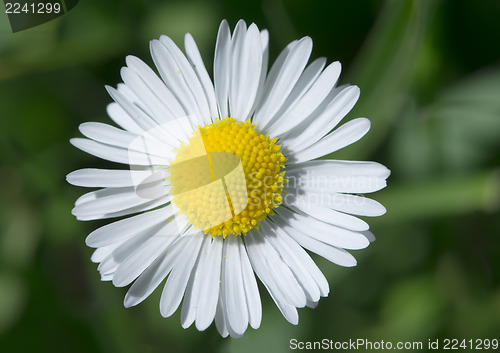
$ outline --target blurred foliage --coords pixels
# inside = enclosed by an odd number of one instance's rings
[[[2,352],[209,352],[287,352],[291,337],[299,340],[364,338],[399,341],[444,338],[500,338],[500,217],[500,48],[497,37],[500,32],[500,1],[413,0],[343,1],[334,0],[186,1],[86,0],[58,20],[12,35],[5,15],[0,17],[0,180],[4,190],[0,195],[0,346]],[[270,30],[272,59],[291,40],[307,34],[314,38],[314,55],[342,61],[344,72],[341,81],[360,85],[362,96],[350,117],[367,116],[372,120],[372,131],[361,141],[330,156],[334,158],[369,159],[383,162],[393,171],[388,188],[373,196],[389,208],[385,216],[369,221],[378,241],[356,255],[359,261],[357,268],[343,269],[317,258],[333,289],[329,298],[321,300],[317,309],[301,309],[299,326],[288,325],[263,289],[264,313],[261,329],[249,330],[241,340],[221,339],[212,326],[205,332],[180,328],[178,313],[165,321],[158,312],[159,291],[137,308],[123,309],[122,302],[125,290],[100,281],[83,239],[100,222],[78,223],[69,212],[81,191],[64,183],[65,174],[78,168],[109,165],[70,147],[68,139],[78,135],[77,126],[83,121],[107,121],[105,106],[110,100],[102,86],[120,82],[119,71],[127,54],[136,55],[151,63],[147,41],[166,33],[181,45],[184,33],[189,31],[196,38],[210,72],[217,28],[223,17],[233,26],[240,17]]]

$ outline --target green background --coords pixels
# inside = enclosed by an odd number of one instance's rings
[[[361,338],[377,341],[424,341],[449,338],[500,338],[500,220],[498,213],[500,202],[500,1],[417,0],[367,1],[289,0],[249,1],[151,1],[85,0],[61,18],[32,29],[12,34],[5,14],[0,14],[0,273],[0,352],[288,352],[290,338],[306,341],[328,338],[336,341]],[[364,115],[372,120],[372,129],[363,140],[331,156],[337,159],[376,160],[392,169],[387,189],[372,195],[389,209],[385,216],[368,220],[378,240],[364,251],[355,252],[359,266],[344,269],[319,258],[318,264],[330,281],[331,293],[314,309],[301,309],[299,326],[290,325],[284,320],[265,290],[260,289],[263,300],[263,320],[260,330],[249,329],[242,339],[221,339],[213,326],[204,332],[181,329],[178,313],[164,320],[158,311],[159,290],[137,308],[125,309],[122,304],[126,288],[114,288],[110,282],[101,282],[84,241],[88,233],[105,222],[77,222],[70,213],[74,201],[85,190],[65,184],[65,175],[75,169],[110,165],[73,148],[67,140],[78,135],[77,125],[86,121],[110,122],[104,108],[111,101],[103,86],[120,82],[119,71],[127,54],[137,55],[151,65],[148,41],[166,33],[181,46],[185,31],[195,36],[207,66],[211,67],[217,28],[222,18],[227,18],[232,28],[240,17],[270,31],[271,61],[288,42],[308,34],[314,41],[313,57],[323,56],[343,62],[341,82],[360,85],[361,97],[348,119]]]

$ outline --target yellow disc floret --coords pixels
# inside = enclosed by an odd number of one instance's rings
[[[190,224],[212,236],[234,234],[245,234],[254,227],[258,228],[258,222],[262,220],[269,214],[273,214],[272,209],[280,205],[284,180],[284,163],[286,159],[280,151],[281,146],[276,144],[277,140],[259,133],[250,121],[242,122],[232,118],[227,118],[222,120],[216,119],[214,123],[200,127],[193,134],[188,143],[182,143],[178,149],[175,161],[170,164],[169,177],[173,202],[179,209],[179,213],[186,215]]]

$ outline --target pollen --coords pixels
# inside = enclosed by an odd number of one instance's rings
[[[281,151],[281,146],[277,144],[277,139],[273,139],[258,132],[255,125],[248,121],[242,122],[230,117],[221,120],[216,119],[214,123],[197,128],[187,143],[183,143],[176,151],[176,157],[169,167],[172,201],[179,210],[178,214],[184,214],[190,223],[197,229],[201,229],[208,235],[225,237],[230,234],[243,235],[253,228],[258,228],[258,222],[273,214],[273,209],[279,206],[282,201],[281,195],[285,178],[284,164],[286,160]]]

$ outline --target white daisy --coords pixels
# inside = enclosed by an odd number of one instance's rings
[[[80,221],[130,216],[94,230],[86,239],[87,245],[96,249],[91,259],[97,263],[102,280],[111,280],[116,287],[131,285],[123,304],[128,307],[139,304],[166,279],[160,301],[160,313],[165,317],[172,315],[182,303],[181,324],[185,329],[194,323],[198,330],[205,330],[214,321],[221,336],[241,337],[248,325],[257,330],[261,322],[261,300],[255,275],[259,278],[288,322],[298,324],[298,308],[316,306],[319,299],[329,294],[328,282],[304,248],[342,266],[354,266],[357,262],[348,251],[367,247],[372,236],[367,223],[356,216],[381,216],[386,209],[376,201],[355,194],[374,192],[384,187],[390,171],[379,163],[330,160],[316,160],[358,140],[369,130],[370,122],[364,118],[353,119],[332,131],[360,97],[358,86],[336,86],[341,70],[339,61],[326,65],[326,59],[320,58],[308,64],[313,42],[308,36],[290,43],[281,53],[268,72],[268,32],[239,20],[232,34],[226,21],[221,22],[216,43],[213,85],[191,34],[185,36],[185,55],[166,35],[151,42],[151,53],[160,77],[137,57],[128,56],[121,73],[124,83],[108,90],[115,102],[108,105],[108,114],[120,128],[100,123],[83,123],[79,129],[87,137],[70,140],[75,147],[100,158],[127,165],[128,169],[82,169],[69,174],[66,179],[73,185],[102,188],[79,197],[72,212]]]

